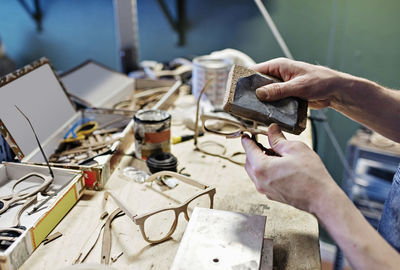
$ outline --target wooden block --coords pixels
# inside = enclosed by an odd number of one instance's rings
[[[192,215],[181,242],[171,269],[176,270],[190,269],[195,270],[208,269],[206,270],[219,269],[250,269],[258,270],[260,269],[265,227],[267,217],[233,212],[201,208],[195,208]]]
[[[277,79],[266,75],[261,74],[241,66],[234,65],[229,74],[224,102],[224,110],[234,115],[264,124],[268,126],[272,123],[276,123],[285,131],[295,134],[300,134],[306,128],[307,112],[308,102],[296,97],[290,97],[272,102],[262,102],[255,96],[255,91],[258,87],[272,83],[277,83],[282,82]]]

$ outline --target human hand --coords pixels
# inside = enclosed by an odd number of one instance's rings
[[[316,214],[319,208],[326,198],[323,194],[334,194],[339,188],[329,174],[323,164],[318,155],[302,142],[296,141],[287,141],[280,129],[276,124],[272,124],[268,130],[268,137],[271,148],[280,156],[269,156],[263,153],[261,149],[246,135],[242,137],[242,144],[247,155],[245,169],[259,192],[265,194],[270,199],[288,204],[300,209]]]
[[[256,94],[259,99],[263,101],[273,101],[292,96],[298,97],[309,101],[309,106],[315,109],[319,109],[332,106],[340,97],[338,91],[345,80],[342,79],[349,75],[321,66],[314,65],[303,62],[290,60],[286,58],[278,58],[266,62],[260,63],[251,67],[253,69],[261,73],[274,76],[283,80],[283,83],[275,83],[263,86],[256,90]]]

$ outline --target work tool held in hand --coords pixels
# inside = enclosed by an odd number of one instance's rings
[[[272,123],[276,123],[280,126],[282,130],[295,134],[299,134],[306,128],[307,112],[308,102],[296,97],[288,97],[277,101],[269,102],[260,101],[256,95],[256,89],[262,86],[273,83],[278,83],[283,82],[276,78],[259,73],[241,66],[235,65],[231,69],[227,83],[227,88],[225,93],[224,106],[225,111],[234,115],[254,121],[268,126]]]

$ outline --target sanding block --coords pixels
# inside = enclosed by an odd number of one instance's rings
[[[308,102],[296,97],[288,97],[277,101],[269,102],[264,102],[259,100],[256,95],[256,89],[264,85],[282,82],[274,77],[265,75],[238,65],[234,65],[231,70],[228,78],[224,101],[224,105],[223,109],[227,112],[237,116],[257,122],[268,126],[273,123],[277,123],[284,131],[298,135],[306,128],[307,112]]]

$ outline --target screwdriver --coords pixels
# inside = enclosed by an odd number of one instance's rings
[[[194,138],[194,134],[192,134],[190,135],[176,136],[172,137],[172,144],[176,144],[186,141],[190,140]],[[201,132],[197,135],[199,136],[203,136],[204,134],[205,133]]]

